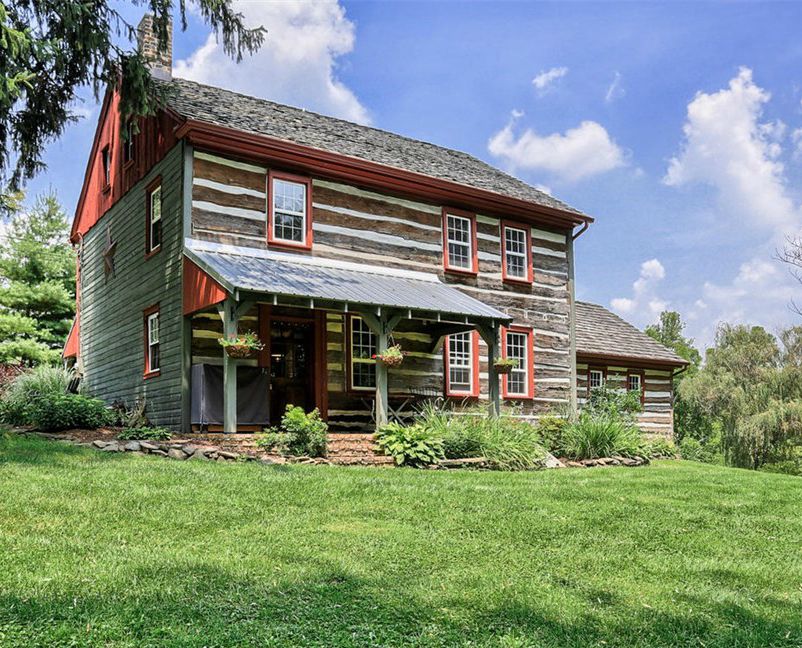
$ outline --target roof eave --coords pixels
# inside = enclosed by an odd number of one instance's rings
[[[618,362],[627,365],[635,365],[646,368],[662,368],[667,367],[678,368],[690,365],[688,361],[680,358],[670,359],[657,358],[652,356],[637,356],[589,351],[584,351],[578,348],[576,354],[578,359],[601,362],[602,361]]]
[[[176,130],[176,137],[186,139],[194,145],[259,161],[269,160],[278,162],[289,167],[329,178],[349,181],[379,189],[390,189],[405,195],[428,198],[446,204],[531,220],[565,229],[591,223],[595,220],[587,215],[538,204],[492,192],[410,171],[250,132],[193,119],[186,119]]]

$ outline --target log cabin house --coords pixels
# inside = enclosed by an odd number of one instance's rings
[[[116,94],[109,92],[104,101],[70,236],[78,251],[77,316],[64,351],[81,370],[85,391],[110,403],[145,399],[151,422],[175,429],[254,430],[278,421],[288,403],[319,409],[333,432],[369,431],[388,420],[405,420],[420,400],[441,397],[461,406],[509,407],[517,416],[533,419],[556,408],[576,407],[589,388],[607,380],[644,390],[643,429],[669,434],[671,429],[671,374],[685,362],[601,307],[574,302],[574,241],[593,222],[589,216],[467,154],[360,125],[171,76],[170,56],[151,62],[153,74],[170,87],[165,109],[132,125],[121,123]],[[266,345],[254,358],[237,360],[225,354],[217,339],[253,330]],[[373,356],[398,343],[406,354],[402,366],[390,370]],[[146,15],[139,29],[142,52],[153,51],[152,24]],[[501,377],[493,363],[498,357],[515,358],[519,366]]]

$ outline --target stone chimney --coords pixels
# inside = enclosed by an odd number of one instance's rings
[[[157,46],[158,42],[158,35],[155,30],[153,16],[147,12],[141,20],[137,28],[138,50],[147,62],[153,76],[163,80],[170,80],[172,76],[172,19],[169,20],[167,28],[167,50],[159,54]]]

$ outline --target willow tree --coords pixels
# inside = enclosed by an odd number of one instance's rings
[[[108,0],[15,0],[0,3],[0,174],[2,207],[8,210],[11,194],[44,168],[42,158],[45,146],[63,133],[66,126],[77,118],[71,111],[82,87],[91,86],[97,99],[107,86],[121,92],[121,111],[125,117],[152,114],[164,100],[164,92],[151,78],[146,62],[136,49],[136,30]],[[231,0],[191,0],[198,13],[221,39],[225,52],[239,61],[244,54],[255,52],[262,45],[266,32],[262,27],[246,28],[241,15],[233,10]],[[152,13],[159,54],[168,49],[168,29],[174,6],[173,0],[130,0]],[[178,7],[182,29],[186,29],[187,0],[179,0]]]

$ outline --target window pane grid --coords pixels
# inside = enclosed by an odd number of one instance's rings
[[[161,242],[161,212],[162,208],[161,191],[161,186],[157,186],[150,192],[149,207],[149,251],[152,251],[159,247]]]
[[[448,266],[467,269],[472,269],[472,242],[471,221],[467,218],[448,214],[447,219],[447,240]]]
[[[273,238],[298,243],[304,243],[306,239],[306,194],[307,188],[305,184],[278,179],[273,180]]]
[[[471,392],[473,387],[472,380],[473,371],[472,342],[472,334],[468,332],[449,335],[448,367],[449,375],[449,390],[455,392]]]
[[[518,365],[510,371],[507,377],[507,390],[508,394],[517,395],[528,395],[528,389],[528,335],[520,332],[507,332],[506,339],[506,357],[518,360]]]
[[[147,321],[148,349],[147,368],[149,372],[156,371],[159,369],[160,355],[159,332],[159,313],[154,313],[148,316]]]
[[[511,277],[520,278],[527,278],[527,238],[525,230],[507,227],[505,230],[505,256],[506,274]]]
[[[638,374],[632,374],[628,376],[628,390],[633,391],[633,390],[640,391],[641,389],[641,376]]]
[[[591,370],[589,373],[589,388],[594,389],[603,387],[604,378],[603,377],[603,372],[599,370]]]
[[[374,334],[361,318],[355,317],[351,319],[351,379],[353,388],[375,388],[376,382],[376,371],[375,360],[372,356],[376,354],[376,339]]]

